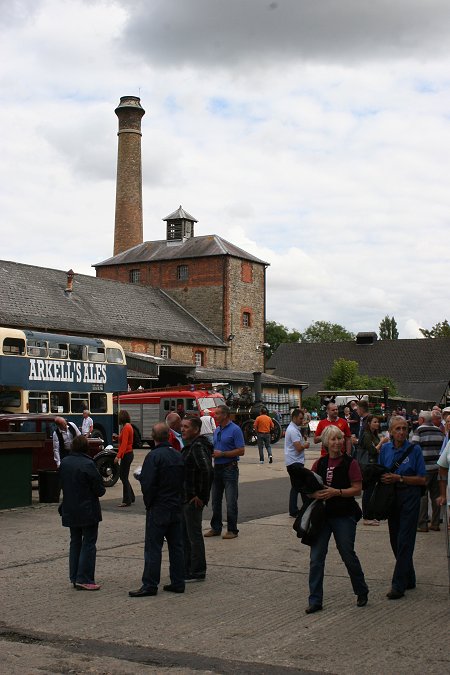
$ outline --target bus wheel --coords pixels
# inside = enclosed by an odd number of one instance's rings
[[[106,488],[113,487],[117,482],[119,478],[119,465],[114,462],[114,456],[104,456],[99,458],[96,462],[96,466],[102,478],[104,487]]]
[[[138,429],[133,425],[134,436],[133,439],[133,448],[136,449],[141,449],[143,445],[142,438],[139,429]]]
[[[246,444],[253,446],[257,444],[257,438],[256,433],[253,429],[254,420],[250,419],[245,421],[241,427],[244,438]]]

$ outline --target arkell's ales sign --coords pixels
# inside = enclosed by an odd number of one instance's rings
[[[75,383],[98,384],[105,385],[107,382],[107,365],[101,364],[63,361],[55,360],[29,359],[29,380],[39,382],[54,382]]]

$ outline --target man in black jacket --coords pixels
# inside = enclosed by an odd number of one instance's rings
[[[184,479],[184,461],[180,453],[169,445],[169,427],[163,421],[153,425],[152,432],[155,447],[145,458],[139,478],[146,508],[146,524],[144,558],[144,569],[141,589],[129,592],[130,597],[156,596],[160,579],[162,548],[165,537],[167,541],[169,554],[171,583],[164,586],[163,590],[183,594],[185,587],[185,579],[182,525],[182,494]]]
[[[213,445],[204,437],[200,435],[201,427],[201,419],[196,417],[182,419],[181,431],[184,444],[182,455],[185,462],[185,476],[183,500],[183,511],[184,519],[183,523],[186,581],[204,581],[206,574],[206,561],[204,540],[202,530],[202,518],[204,506],[208,504],[213,477],[212,456]]]
[[[59,508],[63,526],[70,527],[70,546],[69,563],[70,579],[76,589],[93,591],[101,589],[95,582],[96,544],[98,533],[98,525],[102,518],[99,497],[105,494],[105,488],[100,474],[97,469],[93,460],[86,454],[88,450],[88,443],[86,437],[79,435],[73,439],[71,454],[62,459],[60,467],[60,477],[63,493],[63,500]]]

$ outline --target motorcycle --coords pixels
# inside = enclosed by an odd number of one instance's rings
[[[113,487],[117,482],[119,478],[119,464],[115,463],[114,460],[117,455],[117,452],[112,445],[108,445],[93,458],[99,472],[102,477],[105,488]]]

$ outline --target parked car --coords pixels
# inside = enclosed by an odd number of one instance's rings
[[[0,414],[0,432],[12,432],[45,433],[45,439],[41,448],[33,449],[32,460],[32,478],[37,479],[39,470],[57,470],[53,455],[53,433],[55,429],[55,419],[58,415],[40,414]],[[99,471],[102,476],[105,487],[111,487],[117,482],[119,475],[118,465],[113,463],[116,453],[111,447],[104,448],[102,438],[88,438],[89,455],[93,458]]]

